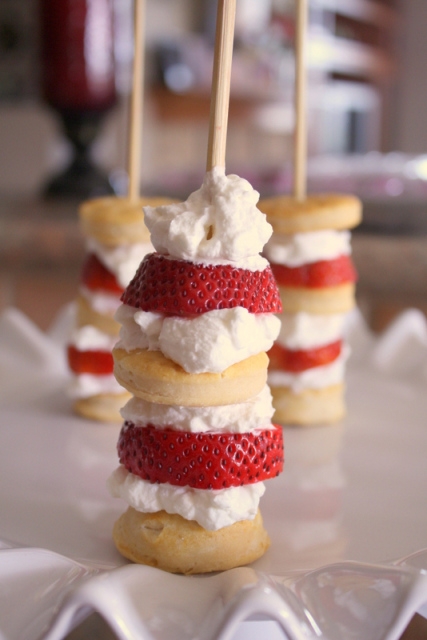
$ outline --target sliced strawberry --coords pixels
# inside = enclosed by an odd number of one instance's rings
[[[81,275],[81,280],[82,284],[92,291],[101,290],[121,295],[124,289],[117,281],[115,276],[103,265],[95,254],[89,253],[86,258],[83,265]]]
[[[330,364],[340,355],[342,348],[342,340],[338,341],[316,348],[305,350],[290,350],[276,343],[273,346],[268,353],[270,360],[270,369],[275,370],[282,370],[294,373],[298,373],[314,367]]]
[[[278,290],[270,266],[262,271],[252,271],[227,265],[216,266],[197,264],[187,261],[173,260],[153,252],[145,257],[121,299],[126,304],[147,311],[155,311],[173,315],[197,315],[212,310],[242,306],[252,313],[279,313],[282,307]]]
[[[188,486],[200,489],[220,489],[253,483],[277,476],[283,469],[284,455],[282,428],[274,426],[269,429],[246,433],[196,433],[177,431],[170,428],[157,428],[151,425],[139,427],[128,421],[122,427],[118,443],[118,452],[120,461],[128,471],[152,483],[168,483],[178,486]]]
[[[67,351],[69,368],[76,374],[81,374],[86,373],[98,375],[105,375],[113,373],[113,358],[111,352],[101,351],[80,351],[73,346],[69,344]]]
[[[350,256],[344,255],[332,260],[325,260],[306,264],[299,267],[289,267],[282,265],[272,264],[272,269],[278,284],[287,287],[296,287],[319,288],[328,287],[356,281],[357,274]]]

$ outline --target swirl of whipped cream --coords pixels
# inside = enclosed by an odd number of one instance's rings
[[[208,530],[217,530],[241,520],[253,519],[257,513],[260,497],[265,493],[265,485],[261,482],[219,490],[204,490],[187,487],[177,487],[167,483],[153,484],[138,477],[127,471],[121,464],[107,480],[107,487],[113,497],[120,497],[131,506],[137,510],[150,513],[162,510],[180,515],[187,520],[195,520],[204,528]]]
[[[93,291],[83,285],[79,285],[79,292],[81,295],[87,302],[92,309],[101,314],[112,317],[119,307],[121,303],[119,294],[110,293],[102,291]]]
[[[117,337],[105,333],[93,325],[85,325],[73,330],[70,339],[70,344],[74,346],[81,351],[111,351],[117,342]]]
[[[259,193],[253,189],[249,182],[235,175],[225,175],[224,169],[215,167],[206,174],[201,188],[191,194],[186,202],[155,207],[144,207],[145,221],[150,232],[153,245],[159,253],[178,259],[210,264],[227,264],[231,262],[239,267],[254,270],[262,270],[268,265],[267,261],[259,255],[272,233],[272,228],[265,216],[256,206],[259,199]]]
[[[318,347],[343,339],[346,314],[315,315],[303,312],[293,314],[283,313],[279,316],[281,321],[281,327],[277,342],[281,345],[289,349],[309,349]]]
[[[275,234],[267,244],[264,251],[266,256],[272,263],[284,265],[290,267],[297,267],[309,263],[316,262],[322,260],[330,260],[343,255],[351,255],[351,235],[350,231],[322,230],[312,232],[300,233],[289,235],[283,235]]]
[[[193,318],[169,317],[157,313],[141,311],[127,305],[121,305],[114,318],[121,324],[119,347],[129,351],[137,348],[159,350],[189,373],[220,373],[230,366],[251,356],[270,349],[280,330],[280,320],[273,314],[253,314],[243,307],[210,311]]]
[[[102,394],[115,394],[119,395],[124,393],[125,391],[116,380],[113,374],[78,374],[73,377],[68,389],[68,394],[70,398],[88,398],[95,395]]]
[[[230,405],[216,406],[189,407],[165,405],[152,403],[136,397],[130,399],[120,412],[124,420],[143,426],[150,424],[161,426],[167,426],[178,431],[188,431],[194,433],[198,433],[210,431],[224,431],[230,433],[246,433],[258,429],[270,428],[274,409],[272,405],[272,397],[269,387],[265,386],[259,394],[243,402]]]

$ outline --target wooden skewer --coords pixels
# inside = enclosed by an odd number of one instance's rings
[[[228,119],[233,48],[236,5],[236,0],[218,0],[216,31],[210,110],[209,130],[206,171],[210,171],[214,166],[225,167],[226,142]]]
[[[139,199],[140,179],[141,153],[142,123],[143,95],[144,89],[144,57],[145,5],[145,0],[134,0],[134,53],[132,79],[132,89],[130,105],[130,116],[128,144],[128,173],[129,177],[128,192],[128,199],[134,202]]]
[[[306,177],[307,143],[306,104],[306,43],[307,21],[307,0],[297,0],[296,31],[296,47],[295,58],[296,62],[295,71],[295,128],[294,151],[294,196],[296,200],[301,201],[306,198]]]

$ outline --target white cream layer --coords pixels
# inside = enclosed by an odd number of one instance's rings
[[[185,431],[196,433],[210,431],[225,431],[231,433],[244,433],[259,429],[271,428],[271,421],[274,411],[270,389],[266,386],[259,394],[242,403],[213,407],[189,407],[162,405],[151,403],[139,398],[134,397],[122,408],[121,413],[124,420],[142,426],[150,424],[156,426],[169,427],[179,431]]]
[[[314,315],[304,312],[293,314],[282,313],[278,316],[281,322],[281,327],[279,335],[276,342],[285,348],[295,350],[317,348],[337,341],[343,339],[344,329],[347,314]]]
[[[80,294],[84,297],[92,309],[97,312],[104,315],[113,316],[117,310],[121,303],[120,300],[120,294],[94,292],[82,285],[80,285],[79,290]]]
[[[122,324],[118,346],[128,351],[139,348],[153,350],[160,350],[166,356],[181,366],[188,373],[221,372],[230,366],[251,356],[270,349],[280,330],[280,321],[274,314],[252,314],[242,307],[210,311],[193,318],[169,317],[155,313],[141,311],[127,305],[121,305],[115,316],[116,320]]]
[[[113,274],[120,285],[125,288],[133,277],[140,263],[146,254],[155,251],[151,243],[143,243],[129,244],[114,246],[109,246],[102,244],[91,238],[87,240],[87,247],[88,251],[94,253],[105,267]]]
[[[299,393],[307,389],[319,389],[344,382],[345,364],[350,352],[349,347],[345,345],[340,355],[332,363],[308,369],[300,373],[293,373],[282,371],[269,371],[268,376],[268,384],[272,387],[285,387],[289,388],[295,393]]]
[[[186,202],[154,207],[144,207],[145,221],[150,232],[153,245],[158,252],[176,259],[189,260],[197,263],[220,264],[232,263],[237,267],[255,270],[263,270],[267,265],[267,261],[259,255],[273,231],[265,216],[256,206],[260,194],[245,180],[235,175],[226,176],[223,168],[216,167],[206,173],[201,188],[191,194]]]
[[[112,496],[122,499],[136,510],[147,513],[151,513],[163,510],[171,514],[177,514],[188,520],[195,520],[204,528],[208,530],[217,530],[241,520],[253,519],[257,513],[259,501],[265,490],[265,483],[258,483],[225,489],[216,491],[195,489],[188,487],[178,487],[165,483],[153,484],[139,478],[120,465],[107,480],[107,486]]]
[[[270,262],[283,265],[290,267],[296,267],[322,260],[331,260],[342,255],[349,255],[351,252],[351,233],[348,231],[323,230],[313,232],[301,233],[286,235],[274,234],[267,244],[264,250],[264,254]]]
[[[86,325],[73,331],[70,340],[70,344],[80,351],[107,351],[111,352],[117,341],[117,336],[112,336],[101,331],[96,327],[92,325]]]
[[[74,375],[68,390],[68,395],[72,398],[85,398],[100,394],[123,394],[125,391],[116,380],[113,374],[102,375],[88,374],[87,373]]]

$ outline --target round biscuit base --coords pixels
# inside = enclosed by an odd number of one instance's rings
[[[88,419],[101,422],[122,423],[123,419],[120,414],[120,410],[132,396],[128,392],[117,394],[100,394],[75,400],[73,406],[74,412],[79,415]]]
[[[141,198],[134,202],[125,197],[109,196],[85,201],[80,207],[79,215],[82,231],[85,236],[93,238],[99,242],[108,246],[116,246],[124,244],[146,243],[150,242],[150,234],[144,222],[143,206],[149,206],[156,207],[160,205],[170,204],[175,201],[168,198],[161,197]]]
[[[259,209],[267,215],[268,222],[272,225],[274,232],[282,234],[290,234],[310,232],[329,229],[336,230],[351,229],[360,223],[362,216],[362,210],[361,201],[355,196],[348,194],[316,194],[299,201],[291,196],[278,196],[261,200],[258,205]]]
[[[218,406],[242,402],[258,394],[266,384],[267,376],[268,356],[263,352],[242,361],[229,367],[221,373],[210,373],[190,374],[177,364],[164,356],[161,352],[138,349],[129,352],[116,347],[113,351],[115,377],[120,385],[136,396],[153,403],[186,406]]]
[[[275,412],[273,418],[274,422],[283,425],[307,425],[330,424],[340,421],[346,414],[344,395],[344,384],[338,384],[320,389],[311,389],[298,393],[294,393],[290,388],[282,387],[270,386],[273,399],[273,405]]]
[[[216,531],[207,531],[194,521],[189,521],[176,514],[169,514],[164,511],[152,513],[141,513],[130,507],[116,522],[113,529],[113,539],[118,550],[123,556],[134,562],[158,568],[171,573],[194,574],[223,571],[251,563],[263,555],[271,543],[263,525],[262,518],[259,510],[254,520],[240,521]]]
[[[304,312],[316,315],[317,314],[327,315],[331,314],[346,313],[355,307],[355,287],[354,283],[346,283],[338,286],[319,288],[285,287],[279,285],[279,290],[283,309],[283,313],[293,313]]]

